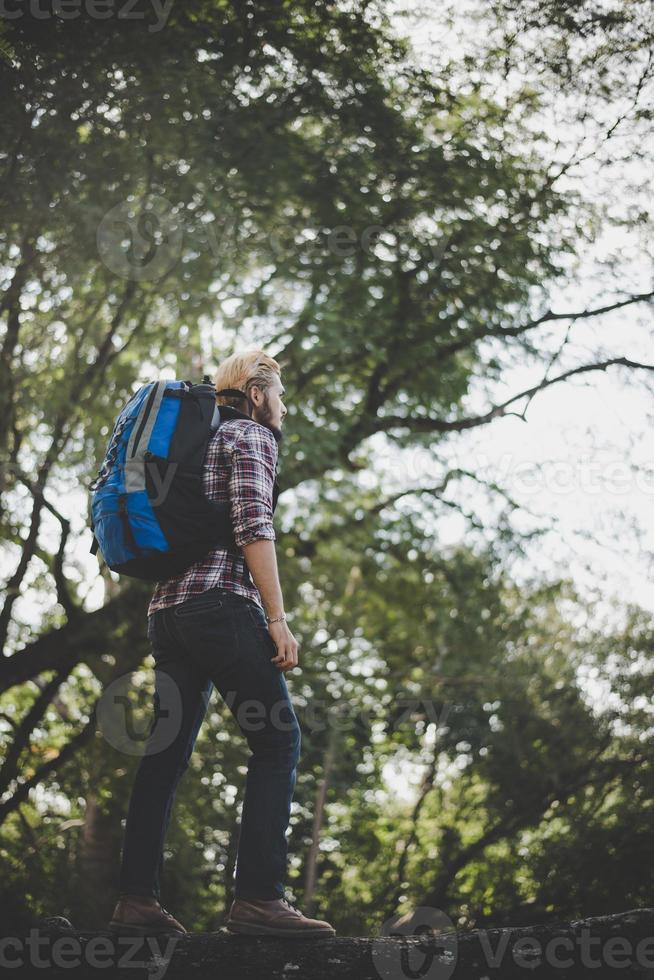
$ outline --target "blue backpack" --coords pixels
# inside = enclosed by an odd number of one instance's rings
[[[252,404],[245,393],[236,389],[222,389],[218,393],[206,375],[200,385],[174,379],[143,384],[119,413],[99,472],[88,488],[92,491],[91,504],[92,555],[98,551],[110,569],[123,575],[153,581],[162,581],[179,574],[214,548],[223,548],[243,556],[234,540],[229,503],[220,504],[207,498],[202,487],[202,469],[209,441],[218,424],[229,418],[251,418],[230,406],[216,405],[216,395],[238,396]],[[275,477],[273,492],[273,513],[277,502],[279,487]]]

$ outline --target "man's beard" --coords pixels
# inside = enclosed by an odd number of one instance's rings
[[[258,409],[257,416],[255,420],[269,429],[272,433],[277,443],[280,444],[283,438],[283,434],[280,428],[272,424],[272,412],[270,408],[267,393],[264,396],[264,403],[262,407]]]

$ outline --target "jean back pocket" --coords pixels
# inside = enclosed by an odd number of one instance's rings
[[[208,591],[188,597],[180,603],[174,606],[174,616],[176,619],[190,617],[211,610],[221,609],[224,604],[224,599],[220,592],[213,590],[206,590]]]

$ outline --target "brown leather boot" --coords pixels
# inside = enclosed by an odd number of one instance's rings
[[[267,900],[255,900],[235,899],[232,904],[226,926],[231,932],[255,935],[266,935],[308,937],[329,937],[335,935],[335,930],[327,921],[307,918],[285,899]]]
[[[188,936],[187,930],[153,898],[147,898],[143,896],[121,895],[115,907],[112,918],[108,925],[108,930],[118,935],[137,936],[172,935]]]

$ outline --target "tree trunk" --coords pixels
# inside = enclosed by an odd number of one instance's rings
[[[382,935],[371,938],[335,937],[320,939],[238,937],[224,931],[208,934],[194,934],[186,938],[150,937],[146,941],[111,937],[103,933],[102,944],[86,949],[94,933],[75,931],[66,919],[44,920],[40,925],[38,951],[41,963],[56,963],[56,955],[65,966],[50,970],[48,976],[73,978],[106,977],[108,964],[130,966],[123,971],[126,978],[147,977],[158,980],[213,980],[224,977],[237,977],[241,980],[275,980],[373,980],[412,977],[464,980],[582,980],[619,976],[625,980],[638,980],[651,975],[654,958],[654,907],[568,922],[556,920],[531,926],[439,933],[435,917],[407,918],[383,925]],[[34,963],[34,939],[15,937],[6,954],[11,961],[13,978],[42,980],[44,968]],[[66,947],[53,947],[66,936]]]
[[[337,731],[336,726],[331,726],[323,766],[323,776],[319,783],[315,806],[312,834],[312,842],[306,859],[305,878],[305,884],[303,902],[307,915],[311,916],[315,908],[315,890],[317,878],[317,866],[321,833],[324,820],[327,793],[336,755],[336,747]]]
[[[117,897],[122,834],[120,815],[114,807],[102,808],[96,795],[91,792],[87,797],[84,825],[81,836],[79,863],[79,916],[84,928],[103,928],[111,916]]]

